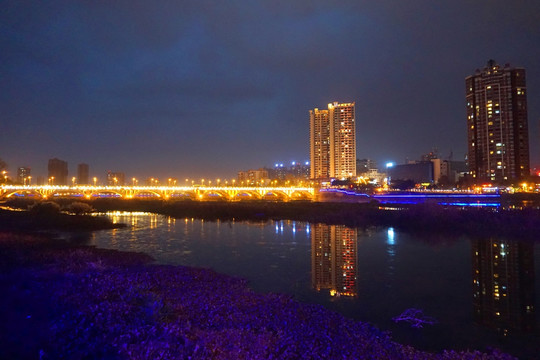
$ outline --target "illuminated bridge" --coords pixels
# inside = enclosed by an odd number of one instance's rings
[[[51,199],[68,198],[75,199],[79,198],[88,200],[102,198],[137,199],[191,200],[208,201],[235,201],[256,200],[279,201],[308,200],[314,200],[316,189],[309,187],[232,187],[190,186],[179,187],[157,186],[70,186],[48,185],[39,186],[3,185],[0,188],[0,199],[16,198],[37,199]]]

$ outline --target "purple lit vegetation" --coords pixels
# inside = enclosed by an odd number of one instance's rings
[[[247,287],[244,280],[218,274],[210,270],[181,267],[153,265],[148,255],[122,252],[71,244],[49,238],[0,232],[0,289],[4,295],[0,300],[0,307],[3,311],[0,332],[3,344],[0,348],[0,358],[51,358],[164,359],[475,359],[513,359],[507,355],[496,352],[488,355],[475,351],[445,351],[441,354],[431,354],[393,342],[390,336],[365,323],[354,321],[316,305],[301,304],[285,295],[255,293]],[[425,321],[426,317],[412,313],[413,317]]]
[[[418,328],[422,328],[425,324],[432,325],[438,322],[433,318],[425,315],[422,310],[413,308],[409,308],[402,313],[398,316],[394,317],[393,319],[396,323],[402,321],[410,323],[412,327]]]

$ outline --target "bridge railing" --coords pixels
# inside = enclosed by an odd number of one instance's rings
[[[10,197],[47,199],[54,198],[82,198],[89,199],[105,197],[113,197],[126,199],[145,198],[179,199],[206,200],[245,200],[254,199],[278,201],[301,200],[314,200],[316,192],[315,188],[309,187],[244,187],[222,186],[105,186],[83,185],[66,186],[58,185],[1,185],[0,190],[0,197],[5,199]]]

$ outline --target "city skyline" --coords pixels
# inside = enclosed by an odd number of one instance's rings
[[[47,159],[58,158],[68,162],[70,175],[76,173],[76,164],[88,163],[91,175],[115,171],[139,177],[234,177],[239,170],[309,158],[308,109],[337,100],[356,103],[357,158],[373,159],[380,164],[390,161],[401,163],[437,148],[443,158],[453,154],[454,160],[462,160],[467,150],[467,131],[463,79],[491,59],[527,69],[528,107],[531,168],[540,165],[539,137],[540,105],[540,44],[540,5],[537,1],[512,4],[499,0],[470,3],[461,0],[441,5],[426,1],[403,3],[386,2],[303,2],[286,3],[241,1],[218,4],[202,1],[170,5],[133,2],[102,3],[58,2],[31,4],[7,1],[1,16],[0,106],[3,112],[0,135],[0,156],[8,165],[13,178],[18,167],[31,167],[33,177],[47,174]]]

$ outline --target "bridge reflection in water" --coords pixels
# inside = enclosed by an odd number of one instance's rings
[[[52,185],[36,186],[10,185],[2,185],[0,189],[0,199],[17,198],[52,199],[60,198],[85,199],[109,198],[130,199],[153,199],[176,200],[225,201],[259,200],[278,201],[307,200],[314,200],[315,189],[310,187],[232,187],[190,186],[180,187],[158,186],[59,186]]]

